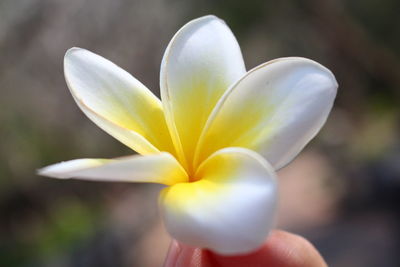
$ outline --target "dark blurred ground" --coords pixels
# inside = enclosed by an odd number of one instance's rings
[[[396,0],[343,0],[269,1],[261,0],[235,1],[77,0],[0,0],[0,266],[97,266],[161,266],[169,241],[156,210],[158,186],[54,180],[35,176],[35,168],[67,159],[90,157],[112,157],[132,153],[91,123],[78,109],[68,91],[63,78],[62,62],[65,51],[72,46],[84,47],[112,60],[127,70],[158,94],[158,75],[161,58],[170,37],[188,20],[207,14],[215,14],[226,20],[239,40],[248,69],[273,58],[288,56],[303,56],[316,60],[332,70],[340,85],[336,104],[327,124],[320,134],[294,162],[280,172],[281,197],[278,226],[305,236],[315,244],[331,266],[344,267],[393,267],[400,266],[400,141],[400,100],[400,2]]]

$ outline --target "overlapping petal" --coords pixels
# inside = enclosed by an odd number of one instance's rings
[[[190,183],[180,183],[164,189],[160,196],[160,205],[164,216],[166,227],[172,236],[183,242],[196,247],[208,248],[222,254],[231,254],[244,253],[254,250],[262,244],[273,225],[274,214],[276,203],[276,183],[274,170],[261,156],[254,152],[243,148],[225,148],[213,154],[201,165],[196,173],[198,181]]]
[[[239,45],[231,31],[223,21],[214,16],[206,16],[191,21],[178,31],[169,44],[164,55],[161,67],[160,81],[161,95],[167,120],[175,145],[179,148],[181,161],[187,160],[188,165],[191,165],[196,144],[203,127],[211,111],[221,96],[231,84],[241,77],[245,72],[245,68]]]
[[[68,86],[74,98],[84,113],[101,128],[131,148],[142,154],[155,153],[161,151],[167,151],[175,155],[175,153],[165,120],[162,105],[159,99],[155,96],[142,84],[128,73],[113,63],[102,57],[84,49],[73,48],[67,51],[64,61],[64,70]]]
[[[48,166],[38,171],[40,175],[63,179],[73,178],[77,178],[85,180],[106,181],[141,182],[158,183],[168,185],[188,181],[186,172],[171,154],[165,152],[163,153],[144,156],[137,155],[124,157],[113,159],[78,159],[59,163]]]
[[[231,31],[223,21],[213,16],[206,16],[191,21],[179,30],[168,45],[161,65],[160,82],[162,103],[147,88],[128,73],[111,62],[87,50],[76,48],[71,49],[65,54],[64,65],[67,84],[75,100],[84,113],[102,129],[144,156],[131,156],[113,159],[78,159],[51,165],[39,170],[39,174],[62,179],[77,178],[87,180],[161,183],[170,187],[162,189],[159,200],[166,227],[172,236],[180,241],[196,247],[207,248],[226,255],[247,253],[257,249],[264,241],[273,225],[277,198],[276,170],[289,163],[322,127],[332,107],[337,88],[336,80],[330,71],[314,61],[302,58],[284,58],[267,62],[246,73],[239,45]]]
[[[279,169],[291,161],[316,134],[325,122],[333,104],[337,88],[337,83],[332,73],[320,64],[308,59],[295,57],[274,60],[261,65],[250,71],[224,94],[211,114],[198,145],[196,160],[199,163],[212,153],[224,147],[236,146],[249,148],[258,152],[266,158],[275,169]]]

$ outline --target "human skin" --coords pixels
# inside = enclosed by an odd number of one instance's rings
[[[209,250],[188,247],[175,241],[172,242],[165,262],[163,267],[327,267],[327,264],[319,253],[311,243],[303,237],[288,232],[277,230],[272,231],[264,245],[257,251],[250,254],[237,256],[224,256],[216,254]]]

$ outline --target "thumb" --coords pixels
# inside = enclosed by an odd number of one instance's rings
[[[223,256],[208,250],[196,248],[192,248],[174,241],[171,244],[164,267],[260,267],[264,266],[273,267],[327,267],[327,265],[321,256],[311,243],[302,237],[286,232],[276,230],[272,231],[266,243],[257,251],[251,254],[236,256]]]

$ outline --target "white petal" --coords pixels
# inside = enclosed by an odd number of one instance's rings
[[[48,166],[39,170],[37,174],[61,179],[76,178],[85,180],[104,181],[140,182],[159,183],[167,185],[171,185],[176,183],[188,181],[187,176],[185,171],[172,155],[168,153],[162,153],[143,156],[138,155],[123,157],[115,159],[78,159],[59,163]]]
[[[207,159],[200,167],[195,176],[201,180],[195,182],[177,184],[164,189],[160,196],[160,203],[167,229],[172,236],[178,240],[191,246],[211,249],[220,254],[238,254],[247,253],[260,247],[265,240],[267,235],[273,226],[277,193],[275,174],[271,166],[259,154],[243,148],[227,148],[217,152]]]
[[[325,122],[332,107],[337,92],[337,83],[332,73],[321,65],[311,60],[303,58],[283,58],[268,62],[257,67],[250,71],[223,96],[210,116],[200,141],[197,153],[197,161],[199,162],[215,151],[224,147],[234,146],[245,147],[257,151],[267,159],[275,169],[279,169],[291,161],[318,132]]]
[[[168,124],[176,146],[182,145],[181,152],[187,159],[189,164],[191,164],[197,140],[210,113],[221,96],[231,84],[241,77],[245,72],[245,68],[239,45],[231,31],[223,21],[214,16],[206,16],[190,21],[178,31],[169,44],[164,55],[161,67],[160,81],[161,95]]]
[[[87,50],[77,48],[73,48],[67,51],[64,60],[64,70],[68,86],[74,98],[83,112],[101,128],[131,148],[142,154],[154,153],[160,151],[167,151],[173,154],[175,153],[165,120],[161,103],[147,88],[128,73],[108,60]]]

